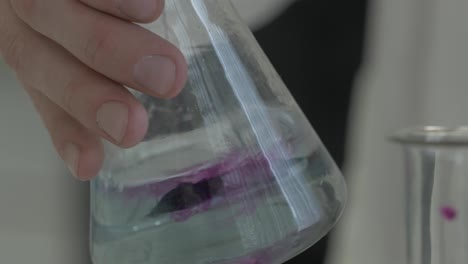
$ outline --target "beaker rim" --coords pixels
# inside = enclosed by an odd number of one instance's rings
[[[468,126],[447,127],[445,126],[418,126],[414,127],[409,127],[398,130],[395,134],[390,137],[392,141],[403,144],[435,145],[439,145],[462,146],[468,146]]]

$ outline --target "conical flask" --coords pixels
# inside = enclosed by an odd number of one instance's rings
[[[405,195],[406,243],[408,264],[468,264],[468,134],[468,127],[449,128],[443,127],[429,126],[405,129],[398,132],[394,138],[402,147],[404,153],[406,186]]]
[[[166,0],[164,14],[158,21],[145,27],[170,41],[182,51],[188,63],[188,82],[181,94],[170,100],[158,99],[134,92],[149,112],[149,132],[143,142],[130,149],[122,149],[106,143],[104,165],[98,176],[91,184],[91,253],[94,264],[215,264],[246,263],[273,264],[282,263],[310,247],[328,232],[337,221],[345,205],[346,189],[341,173],[250,32],[228,0]]]

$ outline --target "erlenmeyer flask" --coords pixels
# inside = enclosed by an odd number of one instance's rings
[[[451,129],[440,127],[420,127],[422,128],[407,129],[400,131],[395,138],[403,146],[405,162],[406,193],[406,223],[408,264],[468,264],[468,135],[468,127],[463,127]]]
[[[146,28],[163,36],[179,47],[186,57],[189,67],[188,83],[180,95],[170,100],[162,100],[135,93],[147,108],[151,119],[149,131],[144,141],[132,149],[121,149],[106,143],[106,158],[101,172],[92,183],[91,251],[94,264],[208,264],[253,263],[272,264],[281,263],[295,256],[313,244],[327,233],[339,218],[346,200],[345,184],[340,172],[303,114],[259,47],[250,31],[241,21],[229,0],[167,0],[163,17]]]

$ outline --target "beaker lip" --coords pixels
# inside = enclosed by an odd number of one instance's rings
[[[416,127],[412,127],[404,128],[399,130],[393,135],[390,138],[392,141],[403,144],[433,145],[437,145],[464,146],[468,146],[468,126],[447,127],[443,126],[418,126]]]

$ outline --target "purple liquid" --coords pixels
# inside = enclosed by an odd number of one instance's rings
[[[452,221],[456,219],[457,215],[457,210],[451,206],[445,206],[441,208],[440,211],[445,220],[450,221]]]
[[[255,205],[252,195],[258,196],[263,194],[266,187],[271,186],[275,184],[274,176],[271,171],[269,158],[262,154],[244,155],[237,153],[232,153],[225,156],[214,163],[208,165],[204,164],[192,167],[184,172],[176,172],[175,174],[180,176],[162,181],[156,181],[137,186],[126,187],[122,190],[115,189],[114,192],[118,192],[131,199],[137,196],[142,196],[158,200],[158,205],[147,215],[150,217],[158,216],[164,213],[170,213],[171,219],[176,222],[185,221],[194,215],[211,209],[218,206],[222,206],[243,199],[243,207],[234,215],[240,215],[249,213],[255,210]]]
[[[268,170],[269,162],[265,156],[260,154],[246,156],[237,153],[228,155],[214,163],[210,165],[202,164],[185,170],[185,172],[176,172],[173,174],[182,174],[182,176],[177,177],[162,181],[157,181],[139,186],[126,187],[124,191],[125,194],[130,196],[139,194],[142,192],[148,193],[156,197],[159,197],[165,194],[169,190],[173,189],[179,185],[185,183],[195,184],[201,181],[230,174],[234,172],[240,172],[244,174],[248,174],[254,177],[259,170],[262,171]],[[227,185],[233,187],[237,184],[232,182]]]

